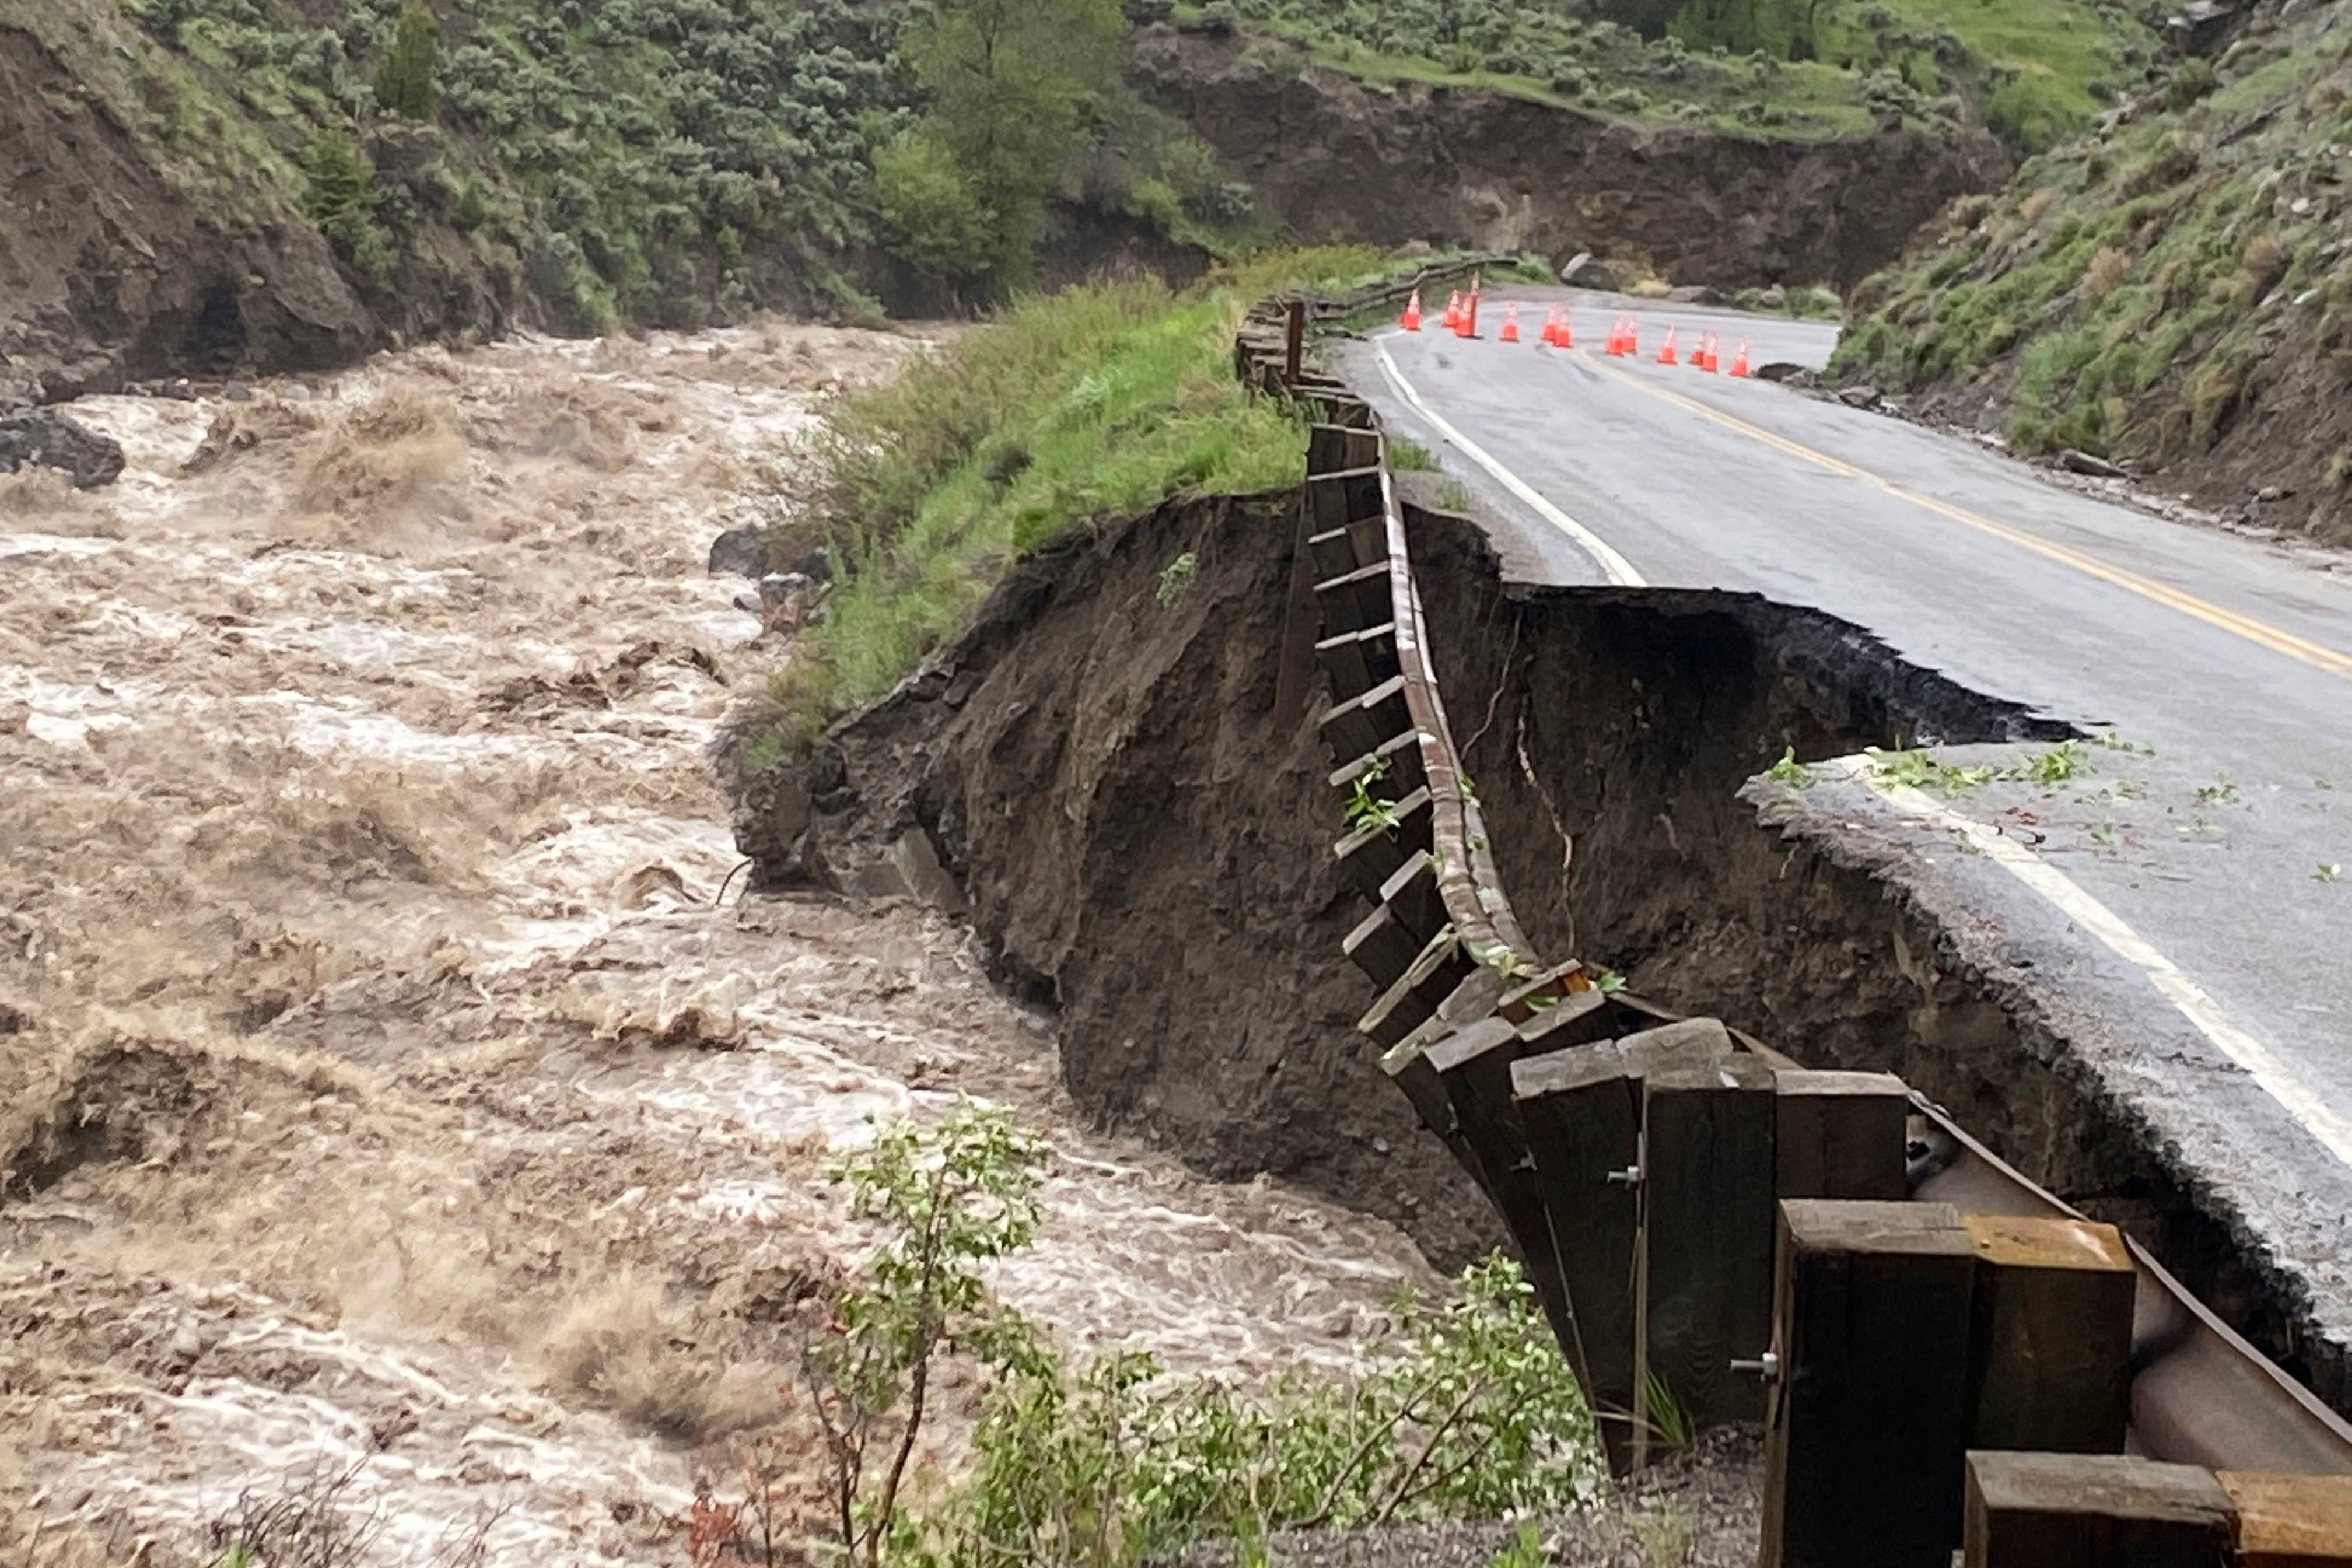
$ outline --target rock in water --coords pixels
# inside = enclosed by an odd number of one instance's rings
[[[757,525],[745,525],[725,531],[715,539],[709,550],[707,570],[712,574],[727,574],[757,579],[766,572],[768,559],[766,543],[761,531]]]
[[[818,546],[808,551],[792,563],[789,571],[805,576],[816,584],[826,585],[832,583],[834,575],[830,562],[829,550],[824,546]]]
[[[124,468],[125,458],[120,443],[50,408],[26,407],[0,415],[0,472],[14,472],[29,466],[53,467],[68,472],[78,489],[90,489],[114,482]]]

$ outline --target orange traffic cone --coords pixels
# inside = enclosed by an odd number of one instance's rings
[[[1421,329],[1423,310],[1419,290],[1415,288],[1411,294],[1406,308],[1400,321],[1401,329],[1408,332],[1418,332]]]
[[[1501,342],[1515,344],[1522,341],[1517,322],[1517,305],[1513,304],[1507,307],[1505,321],[1498,335]]]
[[[1719,367],[1717,334],[1708,333],[1704,341],[1698,358],[1698,368],[1708,374],[1716,374]]]
[[[1729,375],[1735,378],[1744,378],[1749,375],[1748,342],[1742,340],[1728,371]]]
[[[1611,357],[1622,357],[1636,351],[1637,343],[1637,330],[1628,318],[1621,316],[1613,322],[1606,351]]]
[[[1461,314],[1461,295],[1457,289],[1452,293],[1441,321],[1442,328],[1450,331],[1458,331]]]
[[[1474,286],[1466,297],[1455,328],[1457,336],[1473,340],[1478,336],[1477,322],[1479,305],[1479,292],[1474,277]]]
[[[1572,331],[1570,313],[1563,310],[1559,316],[1553,340],[1554,346],[1564,350],[1573,348]]]
[[[1670,326],[1655,362],[1659,364],[1671,366],[1676,363],[1677,357],[1675,344],[1676,330]]]

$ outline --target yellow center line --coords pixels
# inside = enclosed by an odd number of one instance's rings
[[[1902,485],[1682,395],[1656,386],[1622,368],[1595,361],[1626,384],[1838,476],[1864,481],[1893,498],[1921,508],[2137,595],[2263,647],[2336,676],[2352,679],[2352,657],[2085,553]]]

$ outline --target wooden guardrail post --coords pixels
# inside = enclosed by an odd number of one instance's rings
[[[1570,1308],[1573,1332],[1562,1342],[1601,1430],[1613,1469],[1629,1468],[1640,1407],[1634,1370],[1633,1276],[1639,1222],[1640,1089],[1616,1041],[1602,1041],[1521,1060],[1512,1067],[1513,1097],[1529,1145]]]
[[[2137,1278],[2128,1252],[2115,1226],[2074,1218],[1969,1215],[1964,1222],[1978,1258],[1970,1357],[1970,1448],[2112,1455],[2123,1452],[2129,1415],[2130,1346]]]
[[[2212,1568],[2230,1560],[2234,1509],[2211,1473],[2200,1468],[2114,1456],[1970,1452],[1967,1457],[1963,1560],[1968,1568]]]
[[[1559,1342],[1569,1343],[1574,1331],[1540,1186],[1513,1102],[1513,1068],[1522,1050],[1517,1028],[1506,1019],[1487,1016],[1432,1047],[1427,1057],[1446,1093],[1459,1129],[1481,1172],[1483,1184],[1500,1212]]]
[[[1947,1568],[1960,1534],[1974,1247],[1955,1209],[1939,1204],[1791,1199],[1780,1204],[1775,1384],[1768,1433],[1761,1568]]]
[[[1751,1056],[1738,1055],[1702,1065],[1670,1064],[1646,1075],[1643,1119],[1643,1248],[1640,1278],[1644,1394],[1685,1415],[1693,1430],[1727,1421],[1759,1419],[1765,1411],[1761,1381],[1734,1373],[1734,1362],[1757,1362],[1769,1346],[1773,1270],[1774,1077],[1771,1068]]]
[[[1779,1197],[1901,1200],[1908,1195],[1906,1176],[1906,1121],[1911,1106],[1903,1080],[1886,1074],[1782,1068],[1777,1075],[1776,1157]]]

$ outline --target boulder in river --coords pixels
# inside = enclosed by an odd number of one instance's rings
[[[754,523],[730,529],[717,536],[709,548],[707,569],[712,574],[726,574],[758,579],[768,569],[768,551],[763,531]]]
[[[125,465],[124,454],[119,442],[49,407],[26,407],[0,414],[0,472],[15,472],[30,466],[52,467],[68,472],[78,489],[90,489],[114,482]]]

